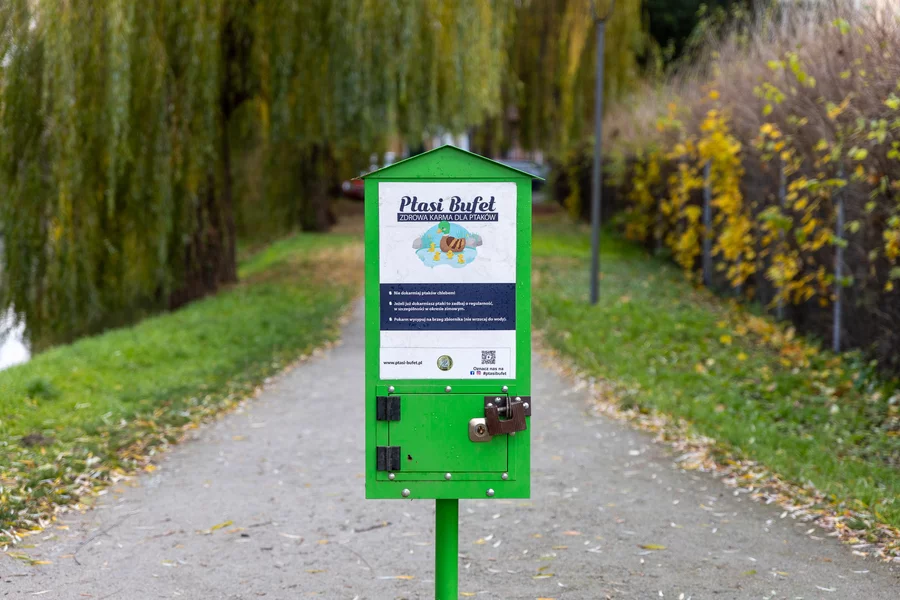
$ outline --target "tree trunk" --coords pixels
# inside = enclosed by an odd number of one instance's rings
[[[218,289],[219,275],[223,269],[222,262],[224,258],[224,240],[223,229],[219,222],[219,212],[216,200],[215,176],[211,173],[208,178],[207,187],[202,196],[202,201],[196,205],[195,226],[190,243],[186,245],[180,286],[171,293],[169,299],[170,308],[174,309],[212,293]]]
[[[336,220],[330,206],[329,189],[329,178],[334,169],[332,153],[328,144],[314,144],[310,150],[306,161],[300,175],[303,179],[300,186],[303,191],[302,203],[300,213],[300,227],[305,231],[325,232],[329,230]]]
[[[219,264],[218,283],[225,284],[235,283],[237,279],[236,236],[236,229],[233,196],[233,180],[230,137],[229,132],[229,122],[227,118],[223,124],[222,139],[222,184],[220,208],[222,231],[222,252],[219,258]]]

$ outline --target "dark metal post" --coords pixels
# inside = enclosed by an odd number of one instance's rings
[[[835,300],[833,318],[833,352],[841,352],[842,308],[842,300],[844,249],[843,245],[845,221],[843,194],[841,190],[836,191],[836,236],[838,240],[835,258]],[[839,170],[838,178],[843,179],[843,166]]]
[[[707,288],[711,288],[712,284],[712,257],[711,253],[712,235],[712,215],[711,198],[712,194],[711,185],[711,164],[708,160],[704,165],[703,172],[704,179],[703,202],[703,211],[702,216],[703,220],[702,261],[702,269],[703,283]]]
[[[785,165],[783,159],[779,156],[778,160],[779,170],[779,187],[778,194],[781,211],[784,211],[786,207],[786,202],[787,190]],[[779,321],[784,319],[784,301],[781,295],[782,291],[780,288],[778,291],[779,295],[776,308],[776,317]],[[785,238],[785,234],[783,230],[779,232],[779,241],[783,246]]]
[[[596,48],[597,58],[595,92],[595,109],[594,113],[595,127],[594,135],[595,139],[593,160],[591,210],[592,238],[591,282],[590,299],[591,304],[595,304],[599,301],[600,249],[602,165],[602,129],[604,78],[605,33],[606,23],[605,19],[598,19],[596,23]]]

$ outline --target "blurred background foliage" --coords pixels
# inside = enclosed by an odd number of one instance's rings
[[[881,367],[900,372],[900,104],[900,5],[892,0],[782,0],[732,4],[726,8],[700,10],[696,26],[659,76],[648,76],[614,102],[605,115],[607,191],[603,208],[631,238],[673,258],[694,281],[700,282],[702,241],[707,234],[701,218],[705,187],[709,191],[713,216],[710,231],[714,267],[710,286],[791,320],[799,331],[823,339],[833,339],[837,294],[842,297],[841,347],[865,349]],[[574,216],[583,215],[588,204],[592,143],[557,154],[556,194]]]
[[[237,239],[271,239],[296,228],[324,231],[335,221],[329,201],[340,178],[358,174],[371,152],[383,150],[391,137],[420,142],[426,135],[461,131],[498,113],[507,63],[506,48],[516,20],[513,0],[162,0],[155,2],[72,0],[5,0],[0,5],[0,227],[2,238],[0,309],[13,307],[35,349],[70,340],[202,297],[236,280]]]
[[[10,309],[36,351],[186,304],[236,281],[236,250],[239,242],[258,246],[295,230],[326,231],[335,223],[334,201],[342,181],[371,166],[369,156],[400,148],[421,149],[439,136],[467,134],[473,150],[494,157],[528,153],[562,165],[556,178],[571,213],[584,214],[582,165],[589,164],[595,63],[595,3],[590,0],[168,0],[138,3],[127,0],[6,0],[0,3],[0,315]],[[680,65],[703,64],[706,33],[742,0],[618,0],[608,19],[605,63],[607,99],[614,111],[660,85]],[[616,119],[609,135],[631,141],[638,119]]]

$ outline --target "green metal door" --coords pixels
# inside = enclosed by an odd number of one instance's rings
[[[402,396],[402,419],[388,423],[389,446],[400,446],[401,473],[436,474],[443,478],[449,473],[503,473],[508,471],[508,435],[495,436],[487,441],[472,442],[469,435],[470,419],[484,417],[484,395],[466,394],[440,395],[416,394]]]

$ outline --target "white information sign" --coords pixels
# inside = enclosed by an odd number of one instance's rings
[[[458,379],[515,378],[516,320],[516,184],[511,182],[379,182],[380,329],[380,379]]]

